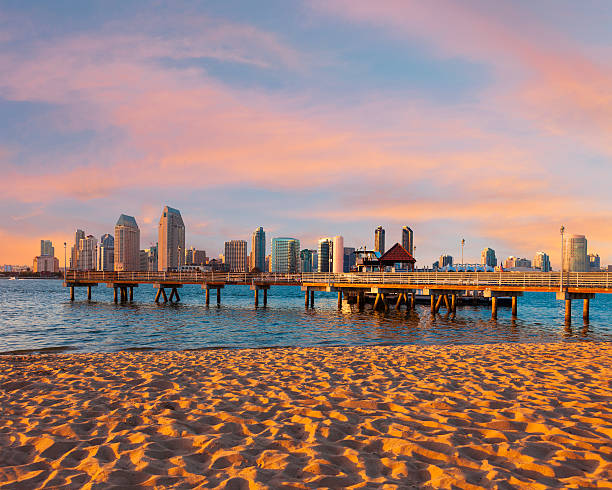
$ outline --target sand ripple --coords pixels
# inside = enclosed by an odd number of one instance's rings
[[[365,347],[184,352],[132,352],[73,355],[10,356],[0,357],[0,488],[137,488],[141,487],[302,488],[557,488],[612,487],[612,343],[578,343],[574,344],[509,344],[451,347]]]

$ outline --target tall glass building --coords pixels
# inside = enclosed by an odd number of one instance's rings
[[[272,249],[271,264],[272,272],[283,273],[295,273],[300,272],[300,244],[299,240],[292,238],[274,238],[272,241]]]
[[[313,267],[313,250],[305,249],[300,251],[300,258],[301,266],[300,268],[301,272],[314,272],[317,266]]]
[[[227,264],[231,272],[247,272],[247,244],[246,240],[232,240],[225,242],[225,264]]]
[[[492,267],[496,267],[497,265],[497,260],[495,250],[494,250],[490,248],[485,248],[481,253],[481,264],[484,265]]]
[[[563,270],[573,272],[588,272],[590,268],[589,260],[587,254],[587,238],[583,235],[569,235],[564,238],[564,251]]]
[[[375,242],[374,249],[376,252],[380,252],[382,255],[385,251],[385,231],[383,227],[382,226],[378,226],[375,231]]]
[[[332,272],[333,270],[332,262],[333,258],[333,238],[321,238],[318,243],[318,272]]]
[[[123,214],[121,214],[115,226],[114,239],[114,271],[139,271],[140,267],[140,231],[134,217]]]
[[[262,272],[266,270],[266,236],[263,227],[259,227],[252,233],[252,240],[249,270],[257,269]]]
[[[158,233],[158,271],[178,270],[184,264],[185,258],[185,226],[181,214],[179,210],[165,205],[159,222]]]
[[[402,231],[402,244],[403,248],[409,252],[411,256],[414,256],[414,247],[413,232],[411,228],[407,226],[403,226]]]

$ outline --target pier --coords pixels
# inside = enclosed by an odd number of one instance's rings
[[[307,273],[288,274],[272,273],[229,273],[192,271],[186,272],[106,272],[68,271],[63,286],[70,287],[70,300],[75,299],[75,288],[87,288],[87,300],[92,299],[92,288],[102,284],[114,289],[114,302],[124,302],[133,301],[133,288],[143,284],[152,284],[157,291],[154,302],[180,302],[179,289],[186,285],[200,285],[204,293],[205,305],[210,306],[210,290],[216,291],[216,303],[221,305],[221,292],[225,285],[237,285],[248,286],[254,293],[254,305],[259,306],[260,292],[263,292],[263,306],[267,305],[269,287],[274,286],[300,286],[305,295],[305,308],[314,308],[316,291],[334,292],[338,293],[338,307],[342,306],[343,300],[357,305],[360,310],[365,308],[365,295],[375,295],[373,310],[390,310],[390,297],[395,299],[395,308],[399,310],[403,304],[408,309],[415,309],[415,297],[418,292],[430,297],[431,313],[436,315],[442,307],[449,313],[456,313],[458,298],[477,292],[490,300],[492,319],[497,319],[498,298],[511,298],[512,316],[518,316],[518,299],[525,292],[556,292],[556,299],[565,302],[565,323],[571,323],[572,300],[583,300],[583,319],[588,322],[590,301],[598,294],[612,293],[612,278],[608,272],[570,273],[561,273],[519,272],[427,272]]]

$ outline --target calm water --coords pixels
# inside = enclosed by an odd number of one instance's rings
[[[490,310],[484,307],[459,307],[455,319],[442,314],[433,319],[427,306],[418,306],[416,311],[407,316],[405,310],[384,315],[367,311],[360,313],[346,304],[340,312],[337,308],[337,296],[333,293],[316,293],[315,310],[305,310],[303,294],[298,287],[274,287],[269,291],[267,308],[254,309],[252,292],[247,287],[229,286],[222,290],[222,305],[218,309],[212,292],[210,309],[203,306],[204,294],[199,286],[185,286],[180,291],[182,303],[175,305],[157,305],[153,302],[155,291],[150,284],[134,289],[134,304],[117,305],[112,302],[112,289],[101,286],[93,289],[93,302],[86,301],[86,288],[75,289],[76,301],[69,302],[69,290],[56,280],[12,280],[0,279],[0,352],[60,348],[84,351],[115,351],[127,349],[185,349],[223,347],[309,346],[383,344],[451,344],[505,342],[535,342],[597,340],[612,341],[612,295],[598,295],[591,303],[590,325],[584,326],[582,319],[582,302],[574,301],[574,318],[572,329],[565,328],[562,302],[556,301],[554,294],[530,293],[519,299],[519,317],[513,322],[509,308],[500,308],[498,321],[490,320]]]

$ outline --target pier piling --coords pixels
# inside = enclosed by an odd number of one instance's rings
[[[492,296],[491,299],[491,316],[493,320],[497,319],[497,310],[498,312],[497,305],[497,298],[496,296]]]
[[[313,289],[310,293],[310,307],[313,308],[314,308],[315,300],[315,293]]]
[[[454,315],[456,312],[457,298],[457,294],[455,293],[454,292],[451,296],[451,310]]]
[[[133,288],[134,290],[133,286],[130,286],[129,291],[129,301],[132,302],[133,302]]]
[[[255,288],[254,293],[254,305],[256,309],[259,305],[259,289]]]
[[[216,295],[217,305],[219,306],[221,303],[221,288],[217,288]]]
[[[267,289],[266,287],[263,291],[263,306],[266,307],[267,305]]]
[[[516,296],[512,296],[512,317],[517,317],[518,303],[518,297]]]
[[[113,299],[114,303],[117,303],[118,301],[118,289],[117,287],[113,287]]]
[[[586,322],[590,321],[589,320],[589,312],[590,300],[589,298],[585,298],[583,301],[583,320]]]
[[[210,290],[207,286],[205,289],[205,305],[208,306],[209,306],[210,302]]]
[[[410,308],[411,310],[415,310],[416,304],[416,294],[417,293],[413,292],[411,294],[411,299]]]
[[[569,325],[570,323],[571,325],[571,299],[565,299],[565,323]]]
[[[436,310],[436,299],[435,294],[431,293],[430,295],[431,311],[432,314],[435,314]]]
[[[88,301],[91,301],[92,293],[92,288],[91,286],[87,286],[87,297]]]
[[[343,294],[340,290],[338,293],[338,300],[337,305],[338,309],[341,309],[342,307],[342,294]]]
[[[73,301],[74,301],[75,297],[74,296],[74,286],[70,286],[70,300]]]

